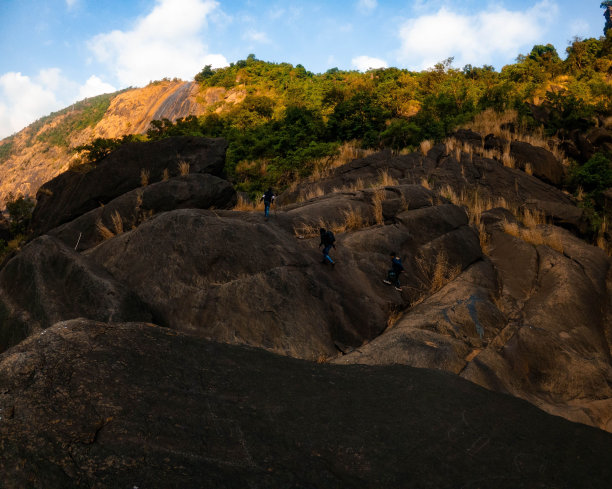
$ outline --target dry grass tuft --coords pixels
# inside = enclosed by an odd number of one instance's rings
[[[546,224],[546,217],[544,213],[536,209],[534,210],[527,209],[523,209],[522,214],[522,220],[524,225],[531,229],[533,229],[539,225]]]
[[[235,206],[234,206],[232,210],[237,211],[253,212],[260,211],[264,211],[264,206],[263,202],[254,203],[247,200],[241,195],[238,195],[237,202]]]
[[[420,183],[421,186],[429,190],[431,190],[431,186],[427,178],[423,177]]]
[[[557,143],[546,138],[542,127],[535,129],[535,130],[520,126],[518,122],[518,112],[515,110],[509,110],[502,113],[495,112],[492,108],[487,110],[477,115],[472,122],[466,125],[465,127],[483,135],[492,134],[497,137],[510,141],[514,140],[528,143],[534,146],[541,147],[551,152],[562,164],[566,168],[570,166],[570,162],[565,155]],[[511,124],[516,129],[515,133],[511,133],[507,128]],[[503,155],[497,155],[504,164]]]
[[[595,242],[596,246],[603,250],[610,256],[612,253],[612,248],[609,246],[608,241],[605,237],[609,229],[609,224],[608,226],[607,218],[604,218],[601,224],[596,241]]]
[[[317,185],[307,190],[305,193],[301,194],[300,199],[297,201],[305,201],[318,197],[325,195],[324,189]]]
[[[387,319],[387,326],[385,331],[392,329],[399,321],[403,316],[404,312],[404,311],[400,309],[393,308],[390,313]]]
[[[502,113],[496,111],[492,109],[488,109],[476,115],[473,121],[465,126],[482,135],[492,134],[498,137],[502,137],[508,139],[512,135],[506,130],[502,129],[502,126],[511,123],[516,124],[518,120],[518,112],[515,110],[509,110]]]
[[[429,151],[433,148],[433,142],[430,140],[425,140],[420,143],[420,150],[423,155],[426,156]]]
[[[555,228],[546,228],[545,226],[539,225],[531,227],[521,227],[516,223],[512,223],[505,221],[503,225],[504,232],[536,246],[541,245],[545,245],[561,253],[564,251],[561,237],[559,231]]]
[[[328,225],[323,219],[319,219],[317,223],[313,224],[306,223],[302,223],[298,226],[294,228],[294,233],[297,237],[304,238],[310,238],[319,236],[319,228],[332,229],[335,233],[335,226]]]
[[[116,234],[103,224],[101,220],[96,221],[96,227],[99,234],[104,240],[109,239],[115,236],[115,235]]]
[[[386,192],[383,188],[376,190],[374,194],[372,200],[374,217],[376,224],[383,224],[384,220],[383,213],[383,203],[385,199]]]
[[[170,179],[169,171],[166,167],[163,171],[162,176],[162,181],[166,181]]]
[[[336,231],[341,232],[349,230],[357,230],[362,228],[365,226],[366,222],[362,216],[360,208],[352,208],[349,210],[343,211],[344,221],[343,225],[339,226],[332,226],[332,230]]]
[[[527,163],[524,170],[526,174],[531,175],[533,175],[533,169],[531,164],[529,163]]]
[[[178,170],[180,175],[188,175],[190,172],[190,166],[188,162],[181,159],[178,163]]]
[[[143,169],[141,169],[140,176],[141,186],[147,186],[149,183],[150,174],[149,170]]]
[[[111,218],[115,232],[115,234],[122,234],[124,231],[122,218],[118,211],[116,211],[111,214]]]
[[[423,256],[418,256],[415,263],[418,271],[419,279],[430,295],[436,292],[459,275],[462,270],[460,265],[450,266],[447,255],[444,251],[440,251],[436,256],[434,260],[428,260]]]
[[[398,180],[394,178],[389,174],[388,169],[386,170],[380,170],[379,173],[379,179],[377,183],[378,186],[396,186],[399,184]]]

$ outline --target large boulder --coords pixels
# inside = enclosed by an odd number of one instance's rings
[[[421,303],[412,308],[383,334],[354,352],[339,358],[335,362],[339,364],[364,364],[375,365],[404,364],[422,368],[436,368],[460,374],[468,364],[506,325],[505,317],[493,303],[497,287],[495,273],[490,263],[480,261],[473,265],[455,280]]]
[[[106,229],[115,234],[135,227],[158,213],[176,209],[191,208],[201,208],[228,209],[236,204],[236,192],[228,181],[209,174],[190,174],[177,177],[130,191],[102,206],[88,212],[79,217],[48,232],[79,251],[88,249],[102,242],[110,233],[105,236],[101,231]]]
[[[0,272],[0,352],[25,338],[46,328],[58,321],[82,317],[100,321],[149,321],[152,317],[136,296],[128,289],[112,278],[108,272],[66,246],[61,241],[49,236],[42,236],[28,244],[23,250],[7,263]]]
[[[480,200],[484,203],[502,198],[508,206],[517,207],[523,206],[527,201],[543,203],[542,210],[551,213],[548,217],[572,230],[582,230],[584,226],[584,218],[580,210],[576,212],[576,206],[570,197],[554,186],[519,169],[505,166],[499,161],[472,153],[459,153],[459,160],[454,152],[448,153],[444,144],[438,144],[429,151],[426,156],[416,153],[405,155],[393,155],[383,152],[374,154],[351,162],[335,169],[327,176],[316,182],[304,182],[286,191],[279,196],[279,203],[286,205],[304,200],[311,195],[327,195],[340,190],[351,191],[361,188],[380,185],[384,179],[395,179],[400,185],[425,184],[435,191],[448,186],[457,194],[478,194]],[[545,149],[521,144],[515,147],[531,149],[527,154],[537,156],[556,168],[558,161]],[[562,170],[556,177],[562,177]],[[471,137],[469,133],[464,138]]]
[[[605,284],[611,261],[602,251],[553,226],[542,226],[531,230],[525,229],[521,238],[503,232],[499,222],[491,216],[485,220],[491,236],[488,244],[490,261],[476,263],[421,304],[408,310],[382,335],[351,353],[337,359],[337,363],[395,364],[400,363],[420,367],[444,369],[493,390],[504,392],[526,399],[551,413],[612,431],[612,367],[607,308],[609,298]]]
[[[149,182],[161,181],[165,170],[172,176],[179,175],[179,163],[189,164],[189,173],[209,173],[220,177],[223,173],[227,143],[224,139],[209,139],[187,136],[182,136],[144,143],[127,143],[116,150],[87,170],[77,169],[68,171],[59,175],[42,186],[36,196],[37,204],[32,217],[32,228],[36,236],[72,220],[89,211],[109,202],[117,197],[142,185],[141,172],[146,170]]]
[[[532,145],[528,143],[519,141],[513,141],[510,145],[510,154],[514,159],[518,167],[524,170],[529,164],[534,176],[544,181],[553,185],[558,186],[563,182],[564,172],[562,164],[551,152],[544,148]]]
[[[0,355],[0,472],[4,489],[142,488],[157,487],[176,489],[189,487],[322,489],[495,487],[501,489],[545,487],[549,489],[608,489],[612,474],[609,456],[612,449],[611,434],[543,413],[523,401],[488,391],[445,373],[402,366],[374,367],[315,364],[274,355],[263,351],[208,342],[148,324],[110,324],[77,320],[62,322]]]
[[[320,263],[318,220],[311,226],[309,235],[303,225],[315,216],[324,223],[336,222],[342,215],[336,210],[364,208],[363,217],[372,213],[368,193],[358,195],[339,195],[327,210],[317,202],[306,203],[287,211],[280,211],[266,222],[261,215],[232,211],[179,210],[161,214],[131,231],[108,240],[84,253],[106,269],[119,281],[128,285],[152,311],[157,324],[224,342],[244,343],[303,358],[330,357],[347,347],[356,347],[380,334],[386,327],[390,310],[403,307],[427,292],[428,271],[407,275],[412,285],[400,293],[383,285],[391,250],[400,253],[408,269],[418,269],[420,261],[443,256],[452,267],[464,268],[482,257],[478,238],[469,227],[464,211],[449,204],[413,209],[401,209],[392,223],[372,226],[364,222],[355,229],[337,229],[337,248],[331,252],[337,263],[335,270]],[[394,198],[398,195],[389,189],[389,195]]]

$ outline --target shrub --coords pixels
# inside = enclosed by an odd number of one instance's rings
[[[6,199],[6,209],[9,215],[9,229],[12,235],[14,236],[26,234],[32,215],[35,204],[31,198],[21,195],[16,197],[10,192]]]

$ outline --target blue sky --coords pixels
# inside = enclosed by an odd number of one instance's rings
[[[265,61],[300,63],[311,71],[319,73],[331,68],[366,70],[370,67],[391,66],[421,71],[452,55],[455,66],[492,64],[497,70],[514,61],[517,55],[528,53],[534,44],[553,43],[562,57],[572,37],[600,37],[603,32],[604,19],[599,0],[497,0],[486,1],[466,0],[304,0],[300,1],[224,0],[0,0],[0,139],[18,131],[38,118],[83,98],[132,86],[142,86],[153,80],[175,76],[189,81],[206,63],[218,67],[245,57],[251,52]]]

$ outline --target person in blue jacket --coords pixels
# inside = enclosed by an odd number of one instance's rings
[[[389,285],[394,285],[397,290],[401,291],[401,285],[399,279],[400,275],[404,269],[400,258],[395,251],[390,253],[391,259],[391,268],[388,272],[387,277],[383,282]]]
[[[319,247],[324,246],[323,251],[323,258],[322,263],[326,263],[329,262],[333,267],[335,264],[331,257],[329,256],[329,252],[333,246],[335,249],[335,238],[333,232],[324,228],[320,228],[320,239],[321,239]]]
[[[274,192],[273,192],[272,188],[268,188],[268,189],[263,195],[260,200],[264,202],[265,216],[267,218],[269,217],[269,213],[270,205],[274,202],[275,198]]]

